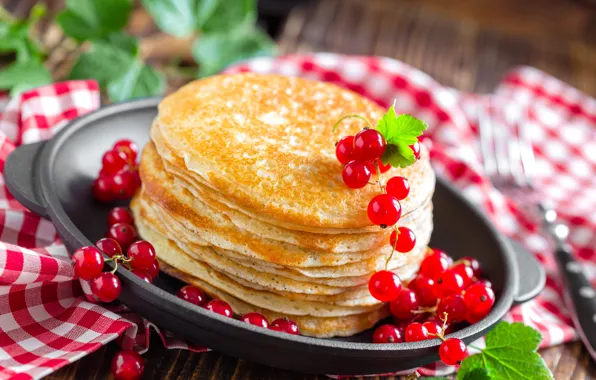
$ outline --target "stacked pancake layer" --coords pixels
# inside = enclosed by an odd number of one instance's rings
[[[350,191],[341,180],[341,166],[334,157],[334,142],[341,136],[355,133],[363,127],[358,121],[345,121],[333,133],[332,125],[341,115],[358,113],[375,122],[384,112],[377,105],[355,94],[332,85],[295,78],[252,74],[213,77],[191,83],[163,100],[151,131],[151,141],[143,151],[140,170],[143,185],[131,204],[140,236],[154,244],[164,271],[189,283],[199,286],[212,296],[227,301],[238,315],[255,310],[271,319],[286,316],[297,322],[303,334],[318,337],[349,336],[369,328],[389,314],[386,306],[370,296],[366,283],[373,273],[386,267],[391,251],[388,241],[390,231],[371,225],[366,215],[367,202],[379,191],[377,185]],[[432,228],[432,196],[435,178],[424,151],[421,160],[407,169],[392,169],[383,176],[403,175],[410,180],[411,193],[402,203],[402,217],[398,224],[409,226],[417,236],[417,246],[409,253],[395,253],[387,266],[407,282],[417,270],[426,250]]]

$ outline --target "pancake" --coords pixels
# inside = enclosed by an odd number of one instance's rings
[[[270,321],[284,317],[289,317],[296,322],[302,335],[323,338],[351,336],[372,327],[379,321],[385,318],[390,314],[387,305],[368,313],[338,317],[329,317],[325,318],[308,316],[291,316],[251,305],[239,299],[217,289],[205,282],[197,278],[184,273],[160,260],[161,270],[173,277],[177,278],[186,283],[194,285],[204,290],[209,296],[226,301],[233,309],[237,313],[241,315],[251,312],[257,312],[262,314]]]
[[[151,132],[152,139],[156,144],[160,156],[169,161],[169,156],[178,156],[183,163],[181,168],[219,193],[237,207],[276,225],[282,224],[290,229],[313,231],[323,234],[326,229],[367,228],[372,226],[366,215],[367,204],[378,191],[373,185],[356,191],[346,188],[341,178],[341,166],[335,158],[333,143],[341,136],[353,135],[364,126],[361,120],[345,120],[334,133],[331,126],[343,115],[359,114],[375,122],[385,111],[373,102],[354,93],[331,84],[275,75],[234,74],[216,76],[192,82],[167,97],[160,103],[158,116]],[[402,175],[408,178],[415,192],[401,204],[405,213],[417,208],[433,191],[432,171],[425,154],[417,163],[404,169],[392,169],[389,175]]]
[[[297,322],[303,334],[316,337],[349,336],[369,328],[388,315],[387,305],[372,297],[368,288],[368,280],[377,271],[386,269],[396,273],[405,285],[414,277],[426,253],[432,230],[432,198],[436,179],[425,147],[416,163],[404,169],[391,168],[380,180],[399,175],[409,178],[410,193],[401,203],[403,212],[397,226],[407,226],[416,234],[416,244],[409,253],[394,252],[389,243],[391,228],[383,229],[370,223],[366,214],[368,202],[380,191],[377,185],[355,190],[347,188],[341,178],[342,167],[335,158],[334,142],[343,136],[356,134],[364,126],[361,120],[346,120],[333,132],[333,123],[345,114],[360,114],[375,122],[385,111],[359,95],[330,84],[273,75],[237,74],[211,77],[193,82],[163,100],[151,129],[151,140],[142,151],[139,172],[143,184],[130,204],[140,236],[154,245],[163,270],[173,276],[203,289],[211,296],[228,302],[237,315],[255,311],[271,319],[287,317]]]

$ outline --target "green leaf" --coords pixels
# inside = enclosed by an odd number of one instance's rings
[[[491,378],[507,380],[541,380],[554,378],[540,356],[536,351],[542,338],[539,332],[521,323],[514,323],[500,322],[486,337],[486,348],[480,353],[470,356],[463,361],[457,376],[457,380],[472,380],[468,376],[479,373],[478,368],[484,368],[489,371]]]
[[[151,67],[146,65],[140,61],[135,60],[125,73],[118,79],[110,82],[107,87],[107,90],[110,100],[117,102],[135,98],[153,96],[162,94],[165,89],[166,83],[164,75]]]
[[[193,33],[196,28],[196,19],[197,13],[196,0],[142,0],[143,6],[151,15],[158,27],[166,33],[179,37],[184,37]]]
[[[199,65],[199,76],[202,77],[212,75],[219,72],[227,66],[239,61],[254,57],[272,55],[276,52],[274,44],[267,34],[251,26],[247,25],[225,33],[206,33],[201,35],[193,44],[192,54]]]
[[[42,48],[36,42],[29,38],[29,33],[31,26],[35,24],[46,12],[46,7],[42,4],[36,4],[31,10],[28,20],[22,20],[0,21],[0,53],[15,53],[17,62],[27,62],[31,60],[41,60],[43,56]]]
[[[438,377],[434,376],[425,377],[427,376],[423,377],[422,378],[422,379],[427,380],[450,380],[447,377],[441,376]]]
[[[56,19],[58,23],[66,34],[80,41],[106,38],[110,33],[117,32],[125,27],[132,9],[132,5],[130,0],[66,0],[66,9],[59,13]]]
[[[487,368],[476,368],[466,373],[463,379],[464,380],[490,380],[493,378],[490,372]]]
[[[41,62],[33,60],[25,63],[16,62],[0,70],[0,89],[11,89],[11,96],[28,89],[51,83],[52,79],[50,74],[46,67]]]
[[[139,41],[134,37],[130,35],[123,32],[118,32],[116,33],[112,33],[106,37],[105,42],[126,52],[131,55],[136,57],[138,53],[139,49]]]
[[[256,0],[235,0],[231,1],[222,0],[216,3],[212,0],[207,4],[199,4],[198,10],[203,11],[207,10],[212,13],[206,17],[200,18],[197,27],[205,33],[226,32],[238,28],[239,25],[255,24],[257,17],[257,7]],[[203,0],[202,3],[207,2]]]
[[[103,89],[109,84],[108,83],[122,76],[132,64],[134,60],[133,55],[128,52],[113,45],[108,42],[98,42],[92,44],[90,50],[80,55],[77,61],[72,68],[69,79],[95,79]]]
[[[410,115],[404,114],[397,116],[393,105],[389,109],[378,122],[376,128],[383,136],[387,143],[387,147],[381,159],[384,164],[390,163],[394,167],[405,167],[412,164],[417,160],[409,146],[415,143],[420,135],[427,129],[427,125],[422,121]]]

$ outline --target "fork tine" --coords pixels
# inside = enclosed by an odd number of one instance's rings
[[[481,153],[486,174],[490,178],[494,177],[497,168],[495,156],[493,147],[494,143],[492,123],[491,119],[488,116],[482,105],[477,108],[478,124],[480,139],[480,145]]]
[[[499,122],[500,125],[495,125],[492,122],[495,145],[495,151],[497,166],[497,172],[498,172],[500,181],[507,181],[512,177],[510,161],[510,145],[509,143],[510,139],[508,131],[506,130],[506,126]],[[491,103],[488,110],[495,109]],[[496,118],[492,119],[496,121]]]
[[[522,166],[522,171],[524,175],[525,184],[530,187],[533,187],[533,180],[535,172],[535,158],[533,149],[531,141],[528,135],[527,126],[527,119],[524,114],[522,118],[520,115],[519,121],[516,125],[518,131],[520,147],[520,151]]]

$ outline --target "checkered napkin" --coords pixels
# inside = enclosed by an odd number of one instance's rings
[[[540,233],[537,223],[526,211],[494,189],[484,175],[479,159],[476,115],[489,104],[513,104],[526,115],[525,123],[534,144],[538,169],[538,187],[544,191],[545,198],[552,200],[571,229],[571,242],[588,275],[596,279],[596,257],[594,235],[596,228],[596,135],[596,100],[533,68],[521,68],[510,73],[492,95],[465,94],[442,86],[423,73],[395,60],[383,58],[343,56],[328,54],[256,59],[231,67],[228,72],[250,71],[299,76],[336,83],[369,97],[386,107],[395,101],[398,112],[412,114],[426,121],[431,127],[425,142],[431,149],[431,157],[437,171],[458,186],[467,197],[488,214],[502,232],[518,240],[534,253],[547,270],[547,288],[537,299],[510,310],[507,320],[521,321],[541,331],[544,337],[542,346],[555,345],[576,338],[570,318],[561,300],[563,290],[548,240]],[[0,174],[0,379],[39,378],[90,353],[110,341],[120,337],[122,346],[144,352],[148,347],[150,328],[155,329],[167,347],[204,351],[174,338],[121,306],[107,308],[92,302],[79,281],[74,280],[67,253],[51,224],[18,204],[8,192]],[[26,92],[2,105],[3,111],[0,115],[0,172],[8,155],[16,146],[49,138],[73,118],[96,109],[100,105],[97,85],[90,81],[71,81],[44,87]],[[443,374],[454,370],[437,364],[420,370],[424,375]]]

